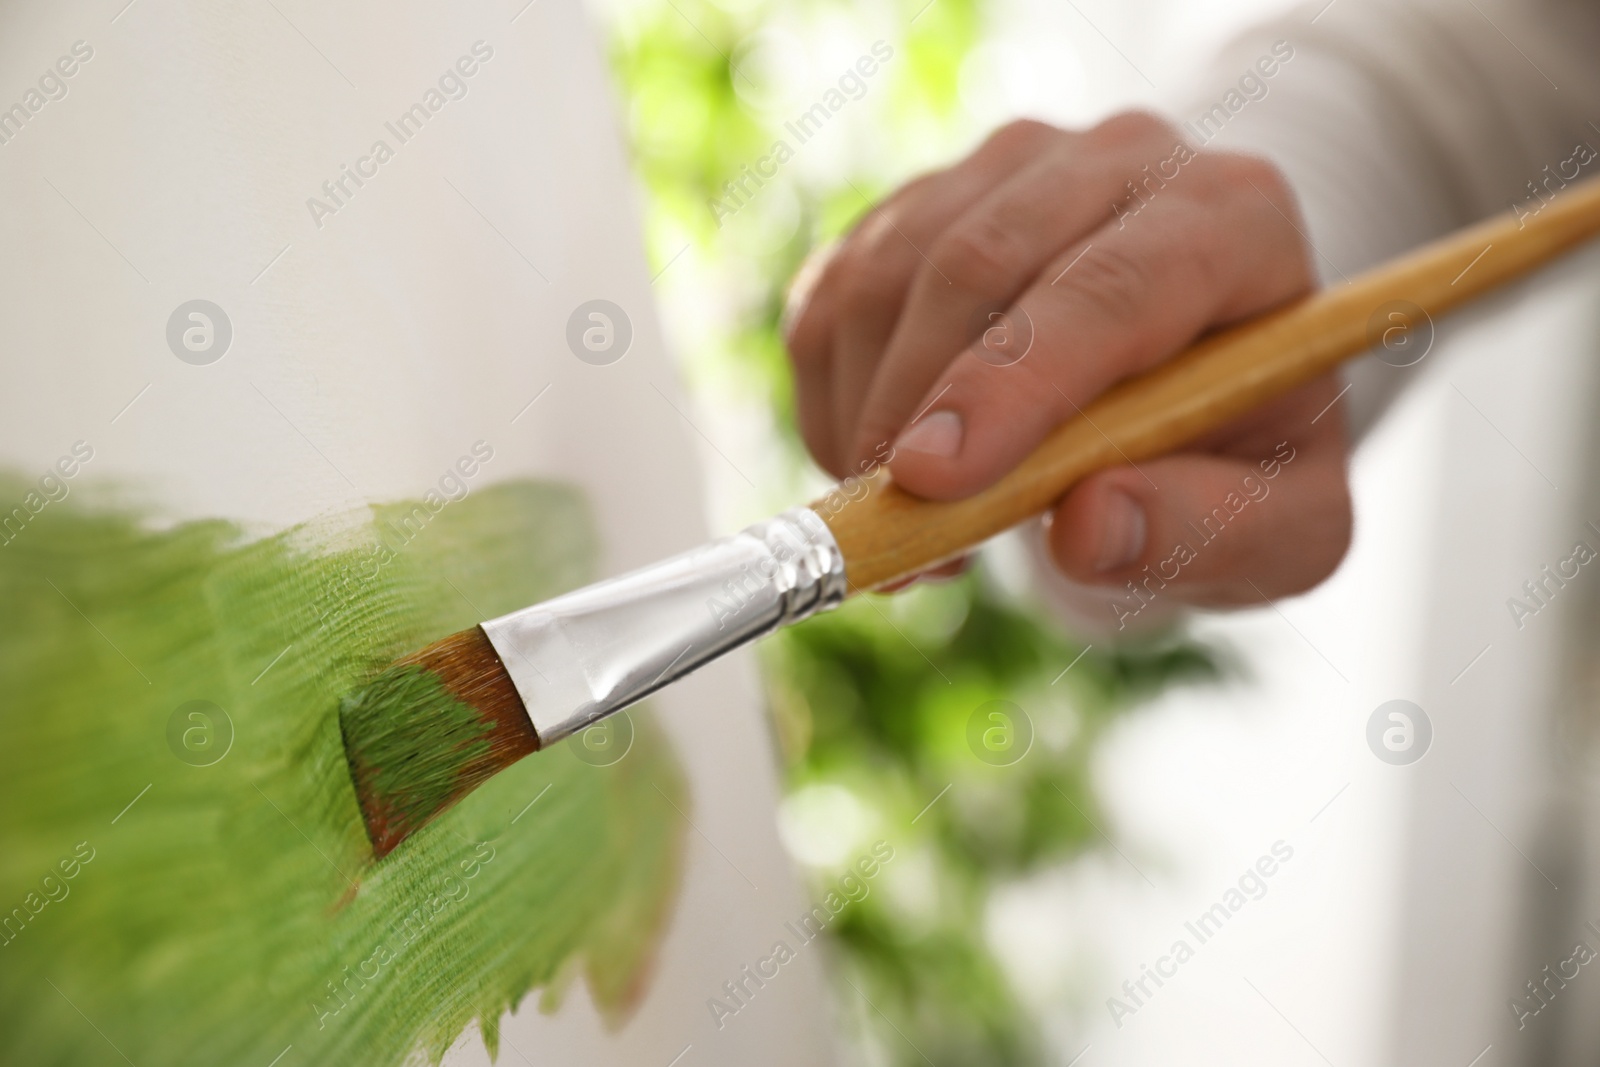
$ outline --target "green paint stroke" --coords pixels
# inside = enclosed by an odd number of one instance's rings
[[[84,493],[40,513],[0,554],[0,1023],[0,1062],[36,1064],[266,1065],[292,1044],[284,1063],[395,1064],[421,1053],[436,1062],[474,1017],[494,1050],[501,1015],[538,987],[549,1011],[579,975],[615,1023],[639,997],[680,881],[684,825],[663,796],[682,806],[686,784],[667,744],[645,715],[630,755],[605,769],[582,763],[561,746],[516,763],[375,865],[361,823],[338,732],[338,702],[398,656],[483,619],[564,591],[592,577],[594,529],[581,495],[566,486],[513,482],[479,490],[435,513],[408,503],[375,509],[369,523],[319,523],[255,541],[221,520],[157,527],[135,512],[84,505]],[[25,492],[21,479],[0,474],[0,501]]]

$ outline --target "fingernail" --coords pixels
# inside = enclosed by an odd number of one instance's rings
[[[1119,491],[1112,491],[1109,495],[1100,551],[1096,566],[1096,571],[1105,572],[1121,568],[1135,561],[1143,552],[1147,534],[1147,524],[1144,510],[1131,496]]]
[[[963,424],[961,416],[954,411],[942,410],[924,416],[897,439],[894,446],[897,451],[902,450],[920,452],[946,458],[953,457],[959,452],[963,437]]]

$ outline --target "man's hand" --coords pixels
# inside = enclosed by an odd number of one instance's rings
[[[1207,330],[1254,315],[1307,292],[1314,281],[1292,196],[1279,172],[1259,158],[1190,149],[1174,129],[1147,114],[1122,114],[1087,132],[1068,132],[1030,121],[1007,125],[955,167],[914,180],[868,214],[828,258],[798,283],[788,341],[796,373],[802,434],[819,463],[839,478],[863,470],[893,442],[892,475],[907,491],[936,500],[960,499],[992,484],[1104,389],[1171,356]],[[1057,565],[1078,581],[1119,586],[1172,557],[1180,542],[1196,550],[1167,586],[1174,598],[1209,605],[1241,604],[1308,589],[1332,572],[1348,546],[1352,516],[1345,474],[1347,442],[1331,376],[1296,391],[1179,454],[1098,473],[1078,484],[1055,508],[1048,542]],[[1202,522],[1218,508],[1228,513],[1224,533],[1203,539]]]

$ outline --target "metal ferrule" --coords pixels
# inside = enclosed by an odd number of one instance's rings
[[[786,625],[839,605],[846,592],[845,561],[827,525],[809,508],[797,508],[735,534],[650,566],[584,588],[481,624],[525,704],[542,747],[564,738],[637,701],[712,660]]]

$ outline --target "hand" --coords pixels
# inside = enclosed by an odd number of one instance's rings
[[[1315,282],[1292,195],[1280,174],[1263,159],[1189,148],[1173,128],[1147,115],[1131,112],[1079,133],[1025,121],[1004,126],[963,162],[911,182],[866,214],[851,234],[797,282],[788,334],[803,437],[819,464],[839,478],[863,469],[893,441],[895,482],[926,499],[954,500],[987,488],[1104,389],[1175,354],[1209,329],[1248,317],[1308,292]],[[1050,516],[1049,547],[1057,566],[1078,581],[1121,587],[1159,565],[1167,576],[1178,544],[1192,547],[1161,594],[1200,605],[1243,604],[1305,590],[1329,575],[1348,547],[1351,524],[1343,417],[1331,404],[1340,390],[1332,376],[1297,390],[1178,454],[1097,473],[1071,489]],[[1200,527],[1220,507],[1228,514],[1222,534],[1205,541]],[[1025,341],[1031,323],[1031,345],[1022,359],[1003,346]]]

